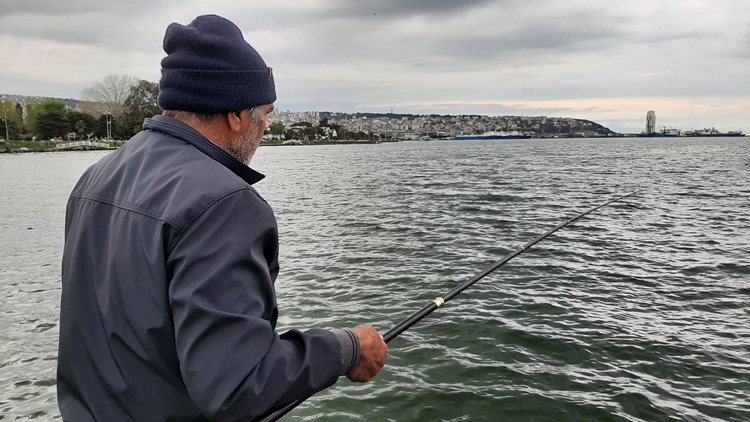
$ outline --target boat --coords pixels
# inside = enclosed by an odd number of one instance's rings
[[[452,138],[455,140],[484,140],[507,139],[530,139],[533,135],[528,135],[515,131],[509,132],[486,132],[482,134],[476,135],[457,135]]]
[[[671,129],[663,128],[661,131],[648,133],[646,132],[642,132],[637,136],[642,137],[679,137],[681,132],[677,129]]]
[[[743,137],[746,135],[741,131],[729,131],[725,133],[719,131],[714,128],[706,128],[702,130],[697,130],[693,131],[691,136],[702,137]]]

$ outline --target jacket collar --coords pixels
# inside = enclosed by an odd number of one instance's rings
[[[249,184],[253,184],[263,179],[265,176],[247,166],[216,145],[190,126],[176,119],[167,116],[157,115],[152,118],[146,118],[143,125],[143,130],[151,130],[161,132],[173,137],[180,139],[190,144],[208,156],[226,167]]]

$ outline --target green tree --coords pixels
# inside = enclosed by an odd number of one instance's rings
[[[311,126],[307,127],[304,127],[303,132],[302,132],[305,139],[305,140],[310,141],[314,141],[315,139],[315,129]]]
[[[82,139],[93,133],[96,127],[97,121],[95,117],[89,114],[76,111],[67,111],[66,116],[67,120],[73,132],[75,132]]]
[[[65,113],[66,110],[64,102],[56,100],[47,100],[39,103],[39,110],[42,112],[60,112]]]
[[[269,130],[271,134],[276,139],[284,137],[285,131],[285,127],[283,123],[279,122],[274,122],[276,123],[272,123],[269,127]]]
[[[7,126],[7,132],[10,138],[13,139],[17,137],[21,133],[23,126],[22,118],[18,111],[17,104],[10,102],[0,102],[0,138],[6,138],[6,124]]]
[[[36,134],[36,129],[37,115],[41,112],[39,104],[27,104],[26,108],[27,114],[25,125],[25,129],[26,133],[31,134]]]
[[[71,127],[67,119],[65,105],[62,101],[52,100],[48,100],[28,107],[28,117],[29,115],[28,125],[30,128],[29,132],[35,134],[42,139],[49,139],[55,137],[65,137],[70,131]]]
[[[299,139],[302,137],[301,136],[299,132],[296,128],[290,128],[285,131],[284,135],[284,139],[287,140]]]
[[[41,139],[50,139],[56,137],[65,137],[71,130],[71,126],[66,117],[65,112],[55,111],[47,111],[39,114],[36,127],[36,131]]]
[[[337,136],[339,140],[346,140],[350,139],[352,135],[351,134],[345,127],[341,126],[336,130],[337,132]]]
[[[158,83],[151,82],[144,80],[140,80],[131,87],[130,93],[124,103],[124,113],[122,126],[123,130],[123,135],[128,138],[134,135],[141,130],[144,119],[163,113],[158,104],[159,87]]]
[[[4,141],[5,140],[6,134],[11,132],[11,126],[8,120],[6,120],[3,116],[5,115],[0,115],[0,123],[2,123],[2,127],[0,127],[0,139],[1,137]],[[8,140],[11,139],[9,134],[8,136]]]

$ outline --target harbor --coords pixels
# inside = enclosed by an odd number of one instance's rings
[[[646,127],[645,131],[638,134],[630,135],[634,136],[651,138],[668,137],[743,137],[746,135],[741,131],[737,130],[725,132],[721,132],[714,127],[710,128],[706,128],[699,130],[686,130],[682,131],[678,129],[668,128],[666,126],[662,126],[657,130],[655,111],[651,110],[647,112],[646,119]]]
[[[565,421],[750,420],[747,319],[750,225],[747,215],[750,144],[741,138],[675,138],[652,143],[638,138],[404,142],[259,149],[253,166],[269,176],[255,186],[277,211],[280,232],[279,329],[337,327],[368,319],[384,334],[402,319],[544,231],[612,197],[636,190],[636,194],[580,219],[491,274],[391,342],[388,364],[374,382],[360,385],[343,381],[305,402],[282,420],[386,420],[398,421],[461,420]],[[66,199],[81,172],[110,151],[0,155],[4,183],[0,184],[1,211],[0,293],[4,299],[0,335],[4,349],[0,379],[0,411],[9,421],[60,420],[54,391],[60,293],[60,271]]]

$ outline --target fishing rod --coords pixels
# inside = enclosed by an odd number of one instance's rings
[[[559,224],[552,229],[540,235],[509,253],[488,267],[449,291],[442,295],[437,297],[431,302],[415,313],[400,322],[382,336],[386,344],[392,340],[434,311],[442,306],[451,299],[489,274],[505,264],[531,247],[571,223],[597,210],[610,204],[630,196],[636,192],[632,192],[625,195],[617,197],[577,215]],[[259,420],[261,422],[271,422],[276,421],[282,417],[308,398],[299,399],[276,410]]]

